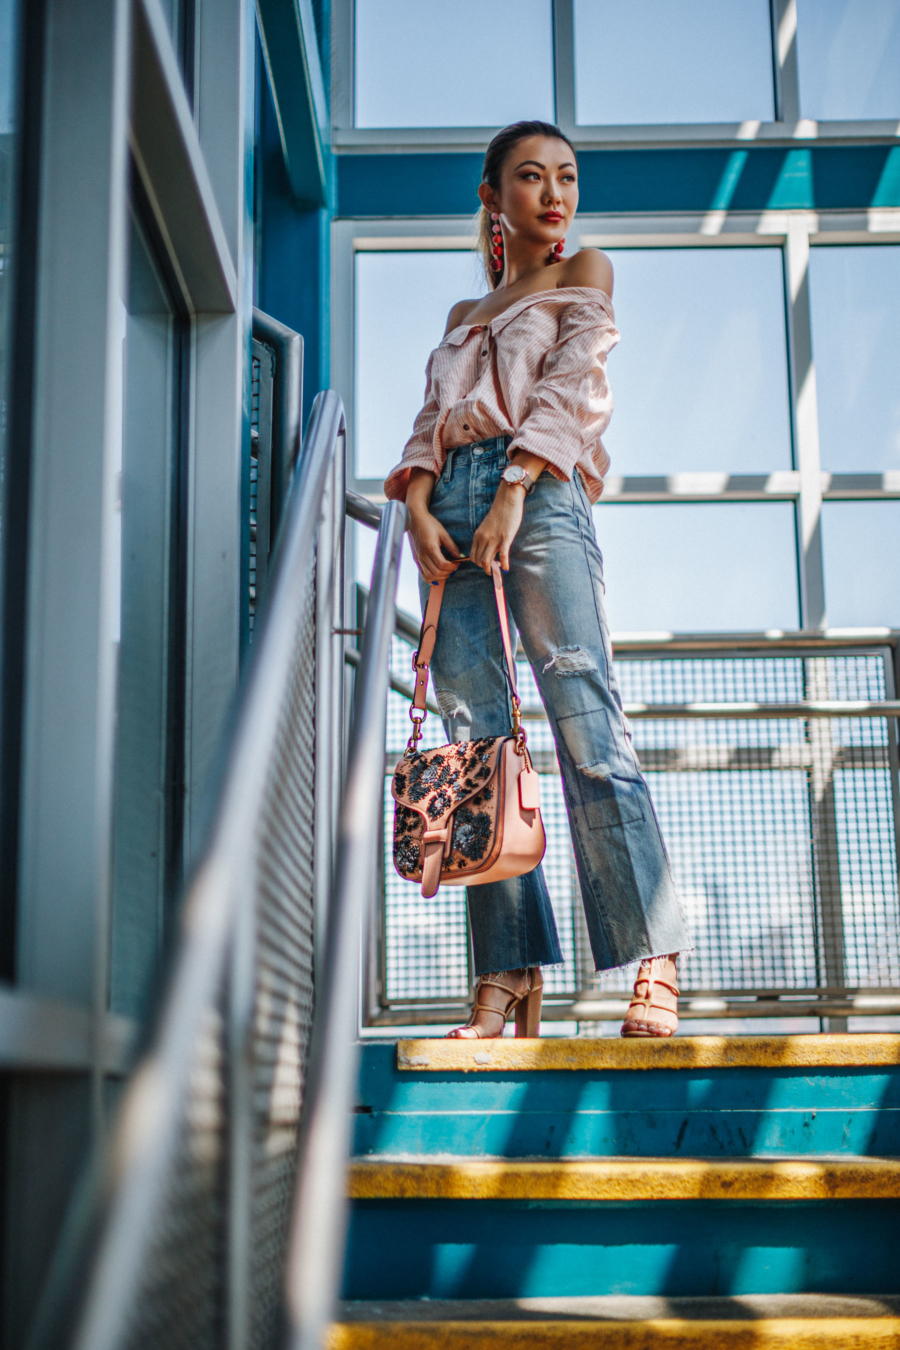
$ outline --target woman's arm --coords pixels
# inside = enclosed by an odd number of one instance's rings
[[[559,339],[546,356],[542,375],[529,396],[527,413],[517,430],[511,447],[510,462],[522,466],[534,482],[550,463],[558,477],[570,478],[584,444],[596,439],[608,422],[613,408],[605,373],[606,354],[619,338],[611,318],[599,304],[571,306],[560,320]],[[508,571],[510,550],[524,515],[525,487],[501,482],[491,508],[475,533],[470,557],[489,574],[492,560],[498,556],[502,567]],[[565,284],[593,287],[611,295],[613,280],[611,262],[599,250],[583,250],[565,263]],[[546,446],[546,457],[538,452]]]
[[[490,575],[492,561],[498,557],[503,570],[509,571],[509,552],[522,521],[526,491],[523,484],[511,484],[501,481],[491,508],[474,533],[470,559]],[[518,450],[511,457],[510,462],[523,468],[534,483],[546,467],[546,461],[524,450]]]
[[[423,579],[431,583],[444,578],[455,570],[455,565],[445,556],[460,557],[460,551],[445,529],[430,512],[430,500],[437,476],[435,471],[419,464],[409,466],[405,490],[405,499],[408,515],[407,531],[416,561]],[[431,361],[429,361],[426,377],[426,404],[416,421],[413,440],[417,437],[423,445],[427,434],[428,455],[433,459],[431,448],[435,421],[438,415],[437,401],[432,397],[430,379]],[[466,315],[475,301],[464,300],[454,305],[449,313],[444,336],[465,321]],[[408,442],[405,454],[411,446]]]

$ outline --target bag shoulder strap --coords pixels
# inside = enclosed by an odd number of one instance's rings
[[[438,622],[446,581],[442,580],[431,585],[420,634],[418,648],[413,657],[415,684],[410,715],[415,725],[410,747],[419,739],[419,725],[427,715],[426,698],[428,674],[436,642]],[[510,684],[513,708],[513,733],[520,737],[519,708],[516,680],[516,669],[512,649],[508,614],[500,564],[496,560],[491,564],[494,593],[501,633],[507,676]]]

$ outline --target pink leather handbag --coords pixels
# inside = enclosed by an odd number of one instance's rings
[[[392,789],[395,805],[393,857],[397,872],[406,879],[421,882],[423,897],[434,897],[440,884],[477,885],[531,872],[545,852],[545,835],[540,813],[539,777],[530,760],[522,727],[502,575],[498,561],[493,563],[492,572],[505,661],[511,687],[512,723],[510,734],[448,745],[420,752],[417,748],[426,714],[427,676],[434,648],[445,582],[432,585],[413,666],[417,678],[410,712],[414,728],[405,752],[394,771]]]

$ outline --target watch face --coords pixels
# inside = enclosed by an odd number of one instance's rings
[[[520,483],[525,476],[525,471],[521,466],[511,465],[505,469],[503,476],[506,481],[510,483]]]

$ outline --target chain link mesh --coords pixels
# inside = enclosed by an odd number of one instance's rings
[[[633,742],[646,776],[696,948],[681,965],[681,985],[687,995],[770,995],[900,989],[896,727],[888,718],[634,719]],[[625,704],[742,703],[777,704],[824,700],[880,700],[890,697],[888,648],[850,654],[618,657],[615,671]],[[383,982],[385,1004],[458,1002],[470,995],[469,941],[463,889],[443,887],[430,902],[394,872],[390,856],[393,810],[388,780],[385,791],[385,856]],[[551,727],[542,714],[531,668],[520,661],[517,674],[523,705],[539,716],[527,722],[530,750],[542,775],[541,798],[547,845],[544,867],[565,961],[544,974],[548,995],[624,994],[633,984],[637,966],[599,975],[593,972]],[[397,693],[389,694],[387,774],[408,737],[408,703]],[[396,638],[392,655],[394,675],[410,682],[410,647]],[[423,726],[423,746],[439,745],[445,737],[439,719],[432,714]]]

